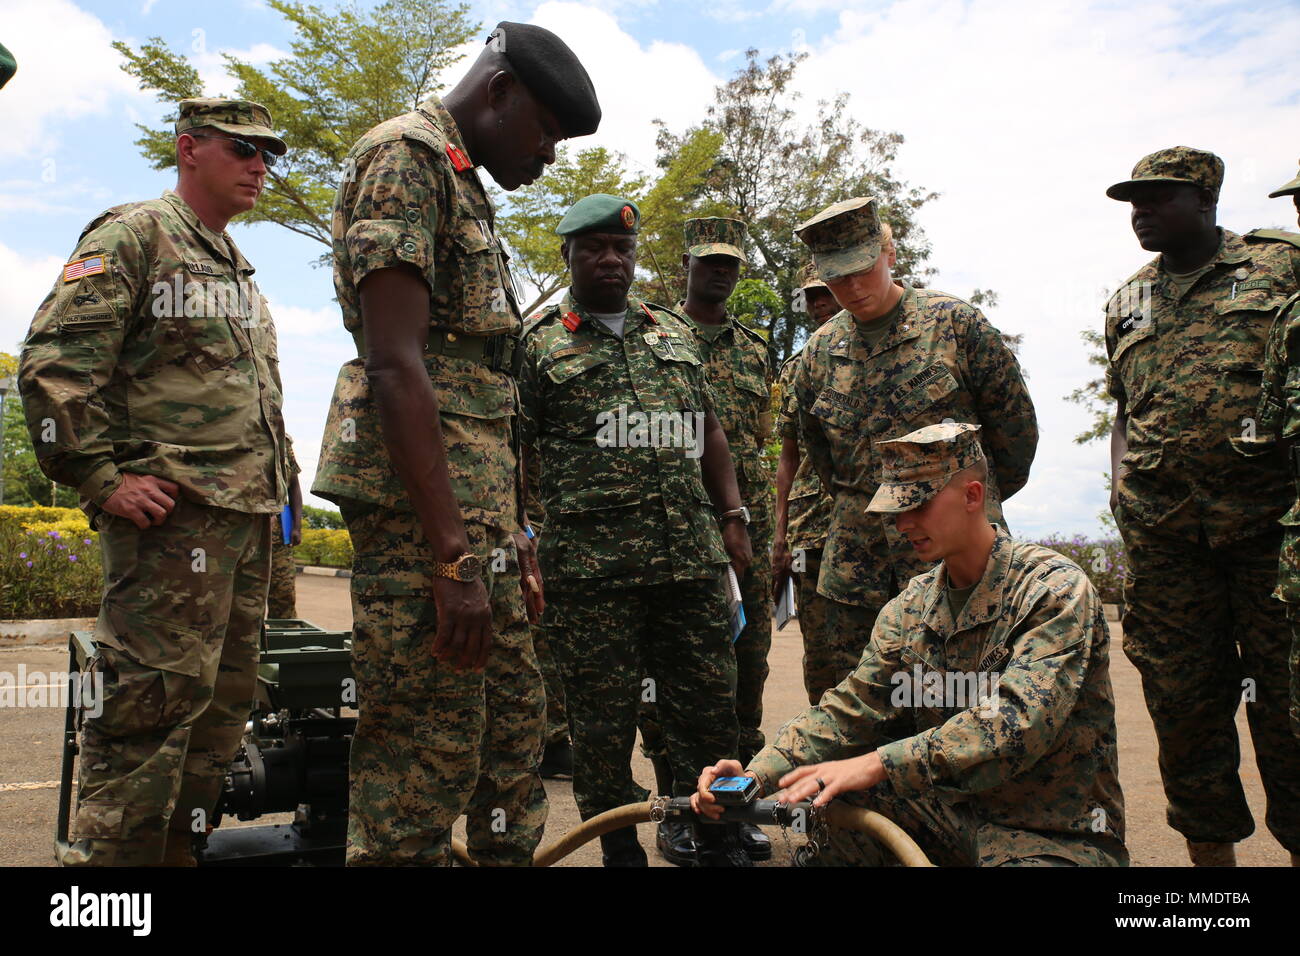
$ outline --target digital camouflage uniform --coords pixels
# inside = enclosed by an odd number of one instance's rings
[[[1296,293],[1280,308],[1267,342],[1255,442],[1240,441],[1237,446],[1244,454],[1273,456],[1276,443],[1282,442],[1292,475],[1297,481],[1296,501],[1281,520],[1283,533],[1279,559],[1277,584],[1272,595],[1285,603],[1292,634],[1289,668],[1291,677],[1290,718],[1293,734],[1300,738],[1300,444],[1294,440],[1300,435],[1300,293]]]
[[[271,619],[297,619],[296,604],[296,578],[298,571],[294,555],[294,546],[285,542],[285,530],[282,526],[283,512],[271,517],[271,559],[270,580],[266,616]],[[286,435],[290,480],[301,471],[292,450],[292,440]]]
[[[986,503],[989,521],[1005,526],[1000,502],[1020,490],[1027,481],[1038,438],[1035,411],[1015,357],[998,332],[973,305],[940,292],[904,286],[897,318],[885,337],[868,350],[851,312],[841,311],[812,334],[795,371],[793,388],[803,449],[834,501],[817,591],[829,599],[827,626],[837,647],[855,639],[864,646],[879,609],[914,576],[928,569],[890,519],[866,513],[865,506],[876,490],[878,467],[874,442],[898,436],[925,425],[947,421],[981,423],[980,439],[991,464]],[[819,273],[827,280],[871,268],[880,252],[880,224],[872,201],[857,199],[838,203],[799,227],[800,238],[812,248]]]
[[[548,745],[568,742],[570,738],[563,682],[547,637],[544,621],[530,626],[535,651],[543,679],[546,701],[545,736],[544,743]],[[527,496],[526,514],[538,540],[545,530],[545,510],[539,498],[541,461],[536,455],[525,460],[528,470],[526,476]],[[540,541],[535,539],[534,546],[540,546]]]
[[[834,686],[855,667],[862,650],[861,637],[853,632],[845,634],[843,644],[836,642],[837,635],[828,629],[828,607],[830,599],[818,593],[818,581],[834,500],[825,491],[808,455],[802,454],[791,487],[787,504],[787,545],[792,557],[792,567],[798,578],[796,593],[798,620],[803,643],[803,679],[810,703],[815,704],[824,692]],[[781,438],[798,440],[798,415],[793,388],[797,363],[803,354],[802,348],[782,366],[776,389],[776,403],[781,410],[777,430]]]
[[[66,865],[145,865],[186,856],[191,831],[201,832],[210,820],[251,709],[269,572],[270,518],[286,502],[289,478],[274,324],[247,262],[226,233],[213,233],[178,194],[167,190],[162,198],[112,207],[85,227],[70,261],[35,316],[22,351],[18,381],[38,460],[49,478],[77,489],[92,525],[99,530],[106,585],[94,635],[98,651],[88,668],[105,679],[103,714],[85,718],[81,731],[78,806]],[[121,485],[124,472],[157,476],[180,486],[174,509],[162,524],[139,530],[131,520],[106,513],[102,506]],[[270,116],[255,103],[183,100],[177,132],[212,121],[271,138]],[[176,855],[167,848],[168,825],[175,831]]]
[[[1142,675],[1144,694],[1157,734],[1169,825],[1195,843],[1235,843],[1255,829],[1238,774],[1240,752],[1234,716],[1245,692],[1248,719],[1267,800],[1267,826],[1292,851],[1300,850],[1300,747],[1287,729],[1287,658],[1290,636],[1283,605],[1269,597],[1277,581],[1282,518],[1294,499],[1283,458],[1276,450],[1248,461],[1233,452],[1232,441],[1254,433],[1266,337],[1280,305],[1296,290],[1300,249],[1285,242],[1221,230],[1222,240],[1208,271],[1180,296],[1156,257],[1124,284],[1106,306],[1107,388],[1127,417],[1127,450],[1120,463],[1115,516],[1129,559],[1125,582],[1124,651]]]
[[[1114,703],[1109,674],[1109,635],[1100,600],[1084,572],[1064,556],[1037,545],[1015,541],[997,526],[985,571],[954,621],[947,594],[947,565],[942,563],[914,579],[882,609],[857,668],[814,707],[788,722],[747,769],[755,773],[765,794],[776,792],[780,778],[796,767],[878,752],[887,778],[868,791],[849,795],[848,802],[878,810],[904,828],[938,865],[1126,865],[1123,798],[1119,782]],[[883,481],[870,506],[881,513],[908,510],[931,498],[957,472],[983,457],[970,424],[925,428],[878,447]],[[832,829],[821,864],[877,864],[888,861],[874,841],[852,831]],[[946,446],[938,457],[931,446]]]
[[[529,322],[521,384],[521,434],[528,454],[541,457],[541,496],[548,519],[538,553],[546,585],[548,637],[563,678],[574,749],[574,793],[582,818],[649,796],[632,778],[629,761],[636,731],[638,702],[654,698],[678,796],[690,794],[701,767],[736,751],[735,672],[726,600],[721,583],[726,557],[698,458],[703,439],[703,415],[713,402],[689,328],[668,309],[629,298],[622,340],[567,296]],[[672,442],[666,426],[659,447],[632,444],[649,435],[634,430],[636,413],[698,420],[693,451]],[[630,428],[622,437],[613,423],[621,409]]]
[[[761,729],[764,687],[769,671],[768,659],[771,643],[772,609],[770,585],[773,524],[772,476],[763,455],[772,431],[770,392],[772,383],[771,360],[766,339],[727,314],[712,339],[685,310],[683,301],[675,310],[692,332],[716,404],[714,410],[728,440],[740,498],[750,511],[749,534],[753,559],[740,584],[747,625],[734,643],[737,671],[736,704],[740,730],[739,745],[742,760],[755,753],[765,744]],[[743,259],[744,223],[733,219],[712,218],[688,220],[686,228],[688,253],[693,256],[724,254]],[[662,746],[653,746],[654,705],[646,705],[640,725],[650,753],[663,754]]]
[[[271,619],[293,619],[297,617],[296,606],[296,586],[297,567],[294,556],[294,546],[284,542],[280,517],[274,516],[271,523],[271,544],[272,555],[267,610],[266,616]]]
[[[432,657],[429,648],[436,626],[432,549],[390,459],[361,356],[342,366],[331,403],[313,492],[338,503],[353,540],[353,665],[357,676],[360,717],[351,752],[348,865],[449,862],[449,828],[466,812],[469,853],[482,864],[527,864],[541,836],[547,807],[538,772],[544,723],[543,689],[519,586],[519,570],[512,533],[519,530],[517,463],[511,435],[517,392],[510,372],[455,353],[493,335],[516,339],[522,326],[503,252],[493,233],[494,211],[453,120],[436,96],[416,110],[380,124],[362,137],[348,155],[349,174],[337,195],[333,222],[335,285],[346,326],[365,356],[358,284],[376,270],[408,265],[418,270],[430,287],[430,341],[424,360],[438,404],[449,475],[472,551],[485,563],[495,636],[484,672],[462,671]]]

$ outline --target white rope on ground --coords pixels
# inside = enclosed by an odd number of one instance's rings
[[[0,792],[24,791],[48,789],[57,789],[60,785],[60,781],[46,781],[42,782],[0,783]]]

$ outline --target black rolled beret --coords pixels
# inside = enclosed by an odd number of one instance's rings
[[[597,131],[601,117],[601,111],[592,82],[581,62],[561,38],[547,29],[534,25],[504,21],[499,23],[489,36],[487,43],[504,56],[515,74],[535,96],[555,114],[568,137],[588,135]]]

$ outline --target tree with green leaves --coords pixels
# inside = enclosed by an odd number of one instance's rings
[[[255,209],[238,218],[243,222],[272,222],[330,247],[332,205],[349,149],[362,134],[384,120],[411,110],[430,95],[441,91],[438,74],[461,59],[456,49],[479,29],[466,4],[451,5],[441,0],[388,0],[366,10],[353,2],[330,12],[314,5],[276,0],[265,1],[295,28],[290,55],[259,68],[223,53],[236,85],[233,90],[208,91],[210,95],[234,96],[266,105],[290,150],[267,175],[266,187]],[[156,36],[135,49],[118,40],[112,45],[125,59],[123,69],[170,107],[183,98],[205,95],[195,65]],[[175,165],[174,133],[169,125],[160,129],[142,125],[137,145],[157,170]]]
[[[75,507],[79,504],[76,489],[59,486],[44,475],[39,466],[27,426],[17,385],[18,358],[8,353],[0,352],[0,379],[9,378],[13,384],[4,399],[3,420],[0,424],[0,440],[3,444],[3,503],[7,505],[39,505],[63,507]]]
[[[720,141],[715,165],[698,179],[697,203],[744,220],[757,253],[745,275],[763,281],[786,302],[793,302],[798,273],[809,254],[793,233],[794,226],[834,202],[855,195],[876,197],[882,217],[891,222],[898,252],[896,272],[922,281],[934,272],[926,264],[931,248],[915,219],[918,210],[938,194],[910,186],[895,177],[892,167],[903,140],[902,134],[868,129],[850,115],[845,92],[818,104],[818,120],[802,127],[795,116],[792,80],[806,53],[775,55],[761,63],[757,50],[749,49],[745,66],[728,82],[716,88],[714,102],[700,126],[675,135],[662,124],[658,135],[659,165],[668,166],[698,130],[712,132]],[[808,313],[787,309],[768,317],[766,329],[779,356],[788,357],[797,338],[811,331],[814,323]]]

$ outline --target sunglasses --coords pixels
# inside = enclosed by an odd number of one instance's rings
[[[238,157],[242,159],[248,159],[260,152],[263,162],[267,168],[273,168],[276,164],[279,157],[268,149],[260,148],[246,140],[229,136],[218,136],[210,134],[191,134],[195,138],[206,138],[222,140],[230,144]]]

